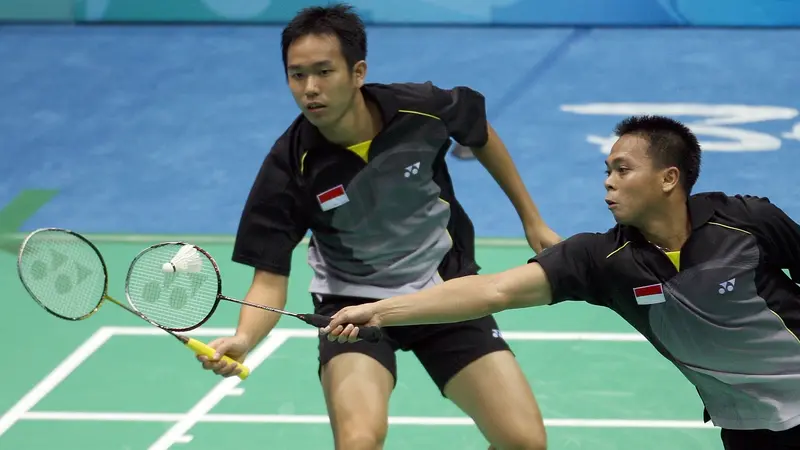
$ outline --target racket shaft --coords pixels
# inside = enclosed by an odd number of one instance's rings
[[[326,316],[315,314],[299,314],[263,305],[235,299],[225,296],[220,296],[221,299],[244,305],[258,308],[281,314],[298,318],[308,324],[322,329],[330,323],[331,318]],[[369,342],[378,342],[382,337],[382,330],[378,327],[371,326],[369,327],[359,327],[359,338]]]
[[[192,350],[196,354],[205,356],[211,359],[215,356],[216,350],[200,341],[192,338],[180,337],[179,340],[183,341],[185,346]],[[224,356],[220,359],[228,364],[236,364],[241,367],[241,371],[238,376],[240,379],[244,380],[248,377],[250,372],[249,368],[227,356]]]
[[[299,314],[294,313],[276,308],[260,304],[253,303],[224,296],[220,296],[220,299],[244,305],[258,308],[277,313],[281,314],[295,317],[299,317]]]

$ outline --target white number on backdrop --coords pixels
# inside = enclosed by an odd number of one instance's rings
[[[730,126],[776,120],[787,120],[795,118],[800,113],[797,109],[784,107],[716,104],[670,103],[591,103],[576,105],[561,105],[562,111],[586,115],[612,115],[623,116],[649,114],[674,117],[683,116],[694,116],[702,119],[683,122],[697,135],[705,151],[742,152],[767,151],[778,150],[781,146],[781,140],[777,137],[761,132]],[[607,137],[593,134],[587,136],[587,142],[598,145],[603,153],[608,154],[616,138],[613,134]],[[783,138],[800,140],[800,123],[791,132],[782,134]]]
[[[788,139],[800,141],[800,122],[799,122],[795,124],[793,128],[790,132],[782,133],[782,137],[785,139]]]

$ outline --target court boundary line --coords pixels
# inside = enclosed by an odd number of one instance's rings
[[[187,418],[188,414],[172,413],[154,413],[130,412],[126,413],[108,412],[37,411],[26,413],[21,419],[31,421],[87,421],[110,422],[143,422],[162,423],[179,422]],[[583,419],[568,418],[564,419],[544,419],[545,425],[549,427],[590,428],[660,428],[697,429],[718,428],[701,421],[682,420],[628,419]],[[329,424],[328,415],[238,414],[207,414],[197,419],[198,423],[280,424]],[[475,426],[474,421],[468,417],[445,417],[389,416],[389,425],[405,426]]]
[[[104,418],[111,420],[115,417],[138,417],[144,421],[166,417],[178,419],[176,423],[151,446],[149,450],[166,450],[176,443],[185,443],[191,441],[191,436],[186,434],[195,424],[203,422],[310,423],[327,423],[327,416],[259,415],[240,415],[208,414],[225,396],[235,394],[240,379],[236,377],[224,379],[202,397],[191,410],[184,414],[135,413],[127,416],[123,413],[105,412],[87,412],[31,411],[35,406],[85,361],[114,336],[169,336],[164,331],[154,327],[130,326],[104,326],[95,330],[79,347],[75,349],[0,418],[0,437],[20,420],[70,420],[93,420],[85,417]],[[619,333],[589,332],[544,332],[504,331],[501,336],[510,341],[565,341],[646,342],[644,336],[637,332]],[[701,422],[661,420],[588,419],[548,419],[549,426],[596,427],[652,427],[685,428],[705,425]],[[309,328],[276,328],[254,351],[246,361],[252,372],[270,355],[290,338],[315,338],[319,335],[317,329]],[[390,419],[390,423],[400,425],[464,425],[475,424],[468,418],[404,417],[396,416]],[[235,327],[217,328],[207,327],[184,333],[189,336],[222,336],[235,334]]]
[[[31,389],[6,412],[0,418],[0,437],[7,431],[28,412],[54,389],[87,359],[112,337],[113,333],[108,328],[100,327],[73,351],[38,383]]]
[[[194,407],[157,440],[147,450],[168,450],[176,444],[192,442],[193,436],[188,432],[197,424],[204,421],[210,411],[235,389],[241,381],[238,377],[231,377],[221,381],[196,403]],[[272,331],[265,340],[245,361],[251,371],[251,375],[264,360],[292,337],[313,338],[318,337],[318,331],[311,327],[302,329],[277,328]],[[511,341],[513,337],[527,337],[531,340],[544,340],[548,338],[566,340],[580,340],[580,333],[561,333],[557,334],[514,332],[502,335]],[[634,336],[621,336],[621,334],[603,333],[595,333],[590,336],[584,336],[585,340],[610,340],[621,341],[634,338]],[[147,335],[153,335],[164,334],[161,330],[150,327],[137,327],[136,333],[143,333]],[[236,331],[230,327],[219,329],[204,329],[204,334],[216,331],[221,335],[231,335]],[[121,327],[113,329],[120,335],[130,330],[130,328]],[[283,416],[283,423],[288,420],[287,416]],[[272,420],[277,420],[274,415]]]
[[[186,414],[150,446],[148,450],[167,450],[177,443],[189,443],[194,437],[186,433],[193,427],[227,396],[231,394],[242,380],[237,377],[230,377],[222,380],[199,400]],[[259,365],[289,339],[288,335],[272,331],[262,342],[245,360],[245,364],[250,368],[251,375]],[[161,331],[156,328],[152,331]]]
[[[646,342],[645,337],[637,332],[555,332],[501,331],[502,337],[508,340],[529,341],[597,341],[632,342]],[[130,336],[143,336],[147,335],[160,336],[169,336],[161,330],[153,327],[127,326],[107,326],[102,327],[110,331],[113,335]],[[307,328],[275,328],[268,336],[280,335],[289,338],[316,338],[319,334],[315,328],[309,327]],[[205,337],[233,335],[237,329],[225,327],[205,327],[184,333],[188,336],[198,336]]]

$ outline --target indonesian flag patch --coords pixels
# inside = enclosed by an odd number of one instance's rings
[[[637,304],[642,305],[649,305],[666,302],[666,299],[663,292],[663,288],[662,284],[654,284],[652,285],[638,287],[633,289]]]
[[[317,195],[317,199],[323,211],[327,211],[340,206],[348,202],[349,200],[344,188],[341,184]]]

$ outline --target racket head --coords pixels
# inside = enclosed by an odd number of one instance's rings
[[[202,248],[180,241],[170,241],[149,246],[138,253],[131,263],[126,277],[125,288],[126,299],[132,308],[152,323],[166,330],[178,332],[190,331],[203,325],[214,313],[219,303],[221,295],[221,277],[216,261]],[[192,258],[191,262],[182,270],[176,260],[182,258]],[[166,271],[166,265],[173,265],[171,271]]]
[[[50,227],[37,229],[27,235],[20,246],[17,261],[18,275],[23,285],[33,300],[49,313],[63,319],[73,321],[83,320],[91,316],[99,309],[107,295],[108,277],[106,264],[100,252],[94,244],[78,233],[67,229]]]

